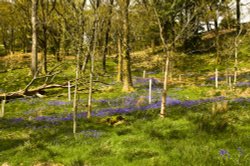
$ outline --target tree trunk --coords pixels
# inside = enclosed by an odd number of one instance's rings
[[[47,28],[45,27],[43,27],[43,34],[44,38],[43,45],[43,70],[46,75],[47,71]]]
[[[0,118],[3,118],[4,116],[5,110],[5,106],[6,100],[2,100],[1,107]]]
[[[10,46],[10,54],[13,55],[14,54],[15,42],[14,29],[15,28],[11,27],[11,33]]]
[[[218,67],[220,63],[220,50],[219,45],[220,47],[219,42],[219,36],[218,21],[218,6],[216,6],[216,12],[215,10],[216,14],[214,19],[215,27],[215,41],[216,53],[216,57],[215,72],[215,87],[217,90],[218,86]]]
[[[237,35],[240,31],[240,25],[241,27],[240,22],[240,15],[241,17],[240,8],[240,0],[236,0],[236,12],[237,26]]]
[[[237,82],[237,78],[238,66],[238,36],[236,36],[234,45],[235,49],[235,51],[234,56],[235,54],[234,59],[234,78],[233,83],[235,86]]]
[[[78,87],[79,71],[79,63],[80,51],[78,50],[76,61],[77,61],[75,74],[75,87],[74,92],[73,107],[73,134],[77,133],[76,132],[76,120],[77,116],[76,118],[77,113],[78,99]]]
[[[217,90],[218,86],[218,68],[216,66],[215,73],[215,87]]]
[[[208,31],[212,30],[210,28],[210,24],[208,19],[206,22],[207,31]]]
[[[164,78],[164,84],[162,94],[162,99],[161,106],[160,117],[163,117],[161,118],[165,117],[166,111],[166,106],[167,94],[168,78],[169,61],[170,52],[171,51],[167,50],[167,55],[165,63],[165,67]]]
[[[118,58],[117,73],[117,82],[122,82],[122,78],[123,72],[122,74],[123,64],[122,47],[122,44],[121,37],[122,36],[118,35],[117,44],[118,54]]]
[[[38,62],[37,53],[37,14],[38,4],[38,0],[32,0],[32,16],[31,20],[32,26],[32,58],[31,56],[32,60],[31,65],[32,76],[35,77],[37,73],[37,66]]]
[[[64,21],[61,25],[61,33],[60,38],[59,49],[59,53],[56,58],[58,60],[56,61],[61,61],[61,59],[65,59],[65,51],[66,53],[65,49],[65,45],[66,33],[65,23]]]
[[[96,50],[97,41],[97,37],[98,21],[98,15],[97,11],[99,7],[100,1],[98,0],[95,3],[94,11],[95,13],[94,17],[95,17],[94,23],[93,34],[93,41],[92,43],[93,45],[89,47],[93,49],[91,50],[90,55],[91,64],[90,75],[89,90],[88,103],[88,107],[87,118],[89,119],[91,117],[92,107],[92,98],[93,86],[93,82],[94,66],[94,58]]]
[[[133,91],[132,77],[131,72],[131,62],[130,55],[129,38],[129,20],[128,9],[130,1],[131,0],[123,0],[124,4],[123,5],[123,30],[124,34],[123,39],[123,52],[124,50],[123,57],[123,90],[124,92],[128,92]]]
[[[111,22],[112,12],[113,4],[114,0],[110,0],[109,9],[108,16],[107,27],[105,35],[104,51],[103,52],[103,59],[102,63],[103,61],[102,66],[103,64],[102,68],[103,66],[103,72],[106,72],[106,58],[108,51],[109,34],[110,32],[111,26]]]
[[[238,43],[239,45],[238,37],[240,36],[241,32],[240,17],[241,16],[240,9],[240,0],[236,0],[236,12],[237,24],[237,28],[236,26],[237,33],[235,39],[234,45],[235,49],[234,64],[234,78],[233,83],[235,86],[237,82],[238,68]]]
[[[88,108],[87,116],[88,120],[91,116],[92,108],[92,97],[93,83],[93,74],[94,73],[90,72],[89,85],[89,89],[88,102],[88,106],[87,110]]]

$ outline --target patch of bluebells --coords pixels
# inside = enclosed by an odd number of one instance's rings
[[[192,106],[201,104],[206,103],[215,102],[222,101],[226,98],[224,96],[220,96],[218,97],[205,99],[195,100],[188,100],[181,102],[181,103],[180,105],[184,107],[192,107]]]
[[[15,124],[23,122],[25,120],[22,118],[13,118],[9,120],[11,121],[11,122]]]
[[[132,112],[138,110],[138,109],[142,111],[152,109],[159,109],[161,106],[161,101],[160,101],[144,106],[138,108],[134,107],[123,108],[119,108],[111,109],[113,108],[101,110],[93,114],[93,116],[105,116],[117,114],[124,114]],[[173,99],[169,97],[167,97],[166,104],[170,106],[175,106],[177,105],[185,107],[192,107],[192,106],[204,103],[221,101],[224,100],[225,97],[221,96],[221,97],[212,98],[208,99],[194,100],[181,101],[176,99]]]
[[[69,114],[68,114],[65,116],[59,116],[61,117],[53,116],[39,116],[33,119],[34,121],[41,122],[46,122],[51,124],[56,125],[60,122],[63,122],[72,121],[73,117],[73,114],[71,113]],[[78,113],[76,116],[77,119],[85,118],[87,115],[87,113],[85,112],[81,112],[83,113]]]
[[[231,156],[229,152],[230,151],[228,151],[225,149],[220,149],[219,151],[219,155],[223,160],[224,161],[228,159],[231,159],[231,161],[236,161],[237,163],[237,165],[241,165],[240,162],[240,158],[244,156],[244,152],[242,148],[240,147],[237,148],[238,154],[239,155],[233,155]]]
[[[99,100],[93,100],[93,102],[104,104],[108,104],[109,102],[109,100],[101,99]]]
[[[51,106],[61,106],[68,105],[72,102],[68,102],[56,100],[51,100],[53,101],[48,101],[48,103],[47,104]]]
[[[238,87],[250,87],[250,82],[239,82],[235,85]]]
[[[124,105],[127,106],[132,106],[136,105],[136,101],[134,97],[133,97],[127,96],[129,97],[125,97],[124,100]]]
[[[132,106],[125,108],[110,108],[104,109],[97,111],[93,111],[91,114],[92,116],[99,117],[109,116],[119,114],[126,114],[139,110],[143,111],[151,109],[159,109],[161,106],[161,101],[158,101],[151,104],[144,106],[138,107]],[[178,105],[184,107],[192,107],[192,106],[204,103],[220,101],[224,99],[223,95],[222,97],[218,97],[214,98],[197,100],[192,100],[182,101],[168,97],[167,96],[166,104],[170,106],[176,106]],[[43,122],[45,122],[56,125],[59,122],[65,122],[70,121],[73,119],[73,115],[72,114],[68,114],[65,116],[58,117],[54,116],[40,116],[35,118],[34,121]],[[87,115],[87,113],[85,112],[80,112],[82,113],[78,113],[76,116],[77,119],[85,118]]]
[[[215,77],[210,77],[209,76],[208,81],[215,81]],[[226,79],[223,77],[218,77],[218,81],[222,81]]]
[[[228,151],[224,149],[220,149],[219,152],[220,156],[224,158],[227,156],[229,159],[230,157],[230,155]]]
[[[38,122],[47,122],[53,125],[57,125],[60,120],[61,119],[55,116],[38,116],[40,117],[36,117],[34,120]]]
[[[133,105],[130,105],[126,108],[111,108],[103,109],[98,111],[94,111],[90,114],[95,117],[101,117],[114,115],[119,114],[126,114],[130,113],[134,111],[139,111],[137,110],[143,111],[153,109],[159,109],[161,106],[161,101],[157,101],[153,103],[143,106],[137,107]],[[218,97],[205,99],[195,100],[190,100],[182,101],[168,97],[167,96],[166,104],[170,106],[180,106],[189,108],[190,107],[201,104],[206,103],[216,102],[225,100],[225,97],[221,96]],[[72,121],[73,117],[72,113],[71,113],[64,116],[57,117],[55,116],[39,116],[32,120],[40,122],[46,122],[51,124],[56,125],[60,122],[63,122]],[[86,118],[87,114],[86,112],[81,112],[76,115],[76,119]],[[14,123],[18,123],[23,121],[25,119],[21,118],[13,118],[11,121]],[[250,102],[250,99],[242,98],[232,100],[235,102],[241,102],[245,101]]]
[[[232,100],[232,102],[239,103],[246,102],[250,102],[250,98],[246,98],[240,97],[242,98],[237,98]]]

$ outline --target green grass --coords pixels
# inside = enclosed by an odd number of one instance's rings
[[[237,104],[231,103],[228,112],[212,115],[210,112],[210,104],[183,110],[183,107],[170,107],[170,111],[167,118],[162,119],[157,116],[159,110],[151,110],[144,112],[133,113],[125,116],[126,123],[119,126],[110,126],[104,123],[100,123],[101,118],[93,118],[91,121],[82,119],[78,121],[78,132],[75,137],[71,132],[72,122],[62,122],[57,125],[53,125],[30,121],[26,121],[16,124],[8,122],[8,118],[1,120],[1,142],[0,161],[9,163],[12,165],[29,165],[37,163],[61,163],[65,165],[81,165],[85,164],[92,165],[181,165],[220,165],[247,165],[250,161],[250,148],[249,139],[250,129],[249,125],[250,119],[245,116],[249,114],[250,107],[249,103]],[[230,155],[221,156],[218,152],[222,149],[226,150]],[[223,123],[227,123],[227,128],[219,128]],[[33,129],[35,125],[38,129]]]
[[[61,105],[50,104],[51,101],[67,102],[67,89],[61,89],[47,90],[46,97],[41,99],[37,98],[27,98],[23,100],[14,100],[5,104],[5,117],[0,119],[0,165],[7,163],[11,165],[30,165],[41,164],[46,165],[59,164],[76,166],[85,165],[123,165],[134,166],[141,165],[150,166],[154,165],[159,166],[172,165],[170,166],[191,165],[199,166],[206,165],[233,165],[249,166],[250,160],[250,102],[232,102],[232,98],[243,97],[248,97],[249,87],[238,87],[234,90],[229,90],[224,81],[218,90],[213,89],[213,81],[207,81],[208,77],[213,76],[213,54],[191,55],[177,55],[173,71],[173,80],[168,88],[168,96],[182,101],[204,99],[219,96],[225,96],[228,102],[226,109],[218,108],[214,110],[216,103],[208,103],[197,105],[191,107],[173,106],[167,108],[167,115],[165,119],[159,118],[159,109],[152,109],[145,111],[140,111],[140,107],[136,107],[134,112],[121,115],[125,120],[119,125],[114,125],[107,119],[116,120],[119,115],[100,117],[94,117],[89,120],[84,118],[77,120],[77,133],[72,135],[72,121],[62,121],[54,123],[36,121],[35,118],[41,116],[64,116],[72,112],[72,103]],[[101,63],[96,64],[99,81],[107,84],[95,83],[93,88],[98,90],[93,95],[94,100],[110,100],[107,103],[94,102],[93,109],[98,110],[110,108],[123,108],[128,107],[125,103],[125,98],[132,98],[136,102],[145,97],[142,105],[147,105],[148,84],[135,84],[135,91],[128,94],[121,92],[122,85],[114,81],[116,76],[115,69],[116,63],[112,62],[113,59],[108,59],[108,73],[104,77],[102,71],[98,69]],[[23,89],[31,79],[28,67],[9,71],[0,75],[0,92],[8,92]],[[58,68],[63,71],[54,78],[55,83],[63,83],[68,80],[74,79],[74,62],[70,60]],[[245,44],[241,47],[240,60],[240,67],[248,69],[248,55],[249,45]],[[79,112],[86,112],[87,96],[88,89],[80,90]],[[154,100],[160,99],[162,84],[156,84],[153,89]],[[249,71],[241,71],[238,81],[249,81]],[[163,74],[159,69],[157,73],[152,73],[148,76],[162,80]],[[133,75],[140,77],[142,68],[133,68]],[[88,71],[82,75],[83,82],[88,80]],[[177,81],[179,74],[186,74],[181,82]],[[38,80],[33,87],[41,85],[44,80]],[[219,69],[222,77],[225,67],[222,65]],[[49,69],[53,68],[55,62],[50,60]],[[111,101],[119,101],[118,105],[111,105]],[[211,86],[198,86],[201,84],[208,84]],[[241,96],[241,92],[245,92],[247,96]],[[87,83],[82,83],[80,87],[84,87]],[[21,117],[25,120],[12,119]],[[142,57],[137,57],[139,62]],[[217,101],[218,105],[223,104]]]

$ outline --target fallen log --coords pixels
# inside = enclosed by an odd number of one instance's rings
[[[1,102],[3,100],[9,100],[13,99],[26,97],[28,96],[32,96],[43,97],[43,96],[45,92],[45,90],[49,89],[58,88],[68,88],[68,86],[66,85],[55,84],[52,84],[48,85],[43,85],[39,87],[28,90],[21,90],[14,92],[4,93],[0,94],[0,98]]]
[[[47,73],[47,75],[37,77],[38,73],[34,76],[30,82],[28,83],[24,89],[15,92],[1,93],[0,94],[0,101],[4,100],[8,100],[6,101],[13,99],[22,98],[30,96],[44,97],[45,91],[46,90],[56,88],[68,88],[68,82],[70,82],[74,80],[69,80],[62,84],[48,84],[52,82],[54,78],[57,74],[61,73],[61,71],[55,71],[55,69],[60,65],[56,65],[51,71]],[[31,88],[31,87],[36,80],[38,80],[39,79],[45,79],[44,83],[40,86],[35,88]],[[99,80],[95,80],[92,82],[100,83],[106,85],[111,85]],[[88,83],[88,81],[86,82],[80,82],[80,84],[85,85],[89,84]],[[70,88],[75,87],[73,86],[76,86],[71,84]],[[78,80],[81,80],[86,78],[82,78]],[[84,91],[84,88],[83,89]]]
[[[27,90],[27,86],[23,89],[25,90],[21,90],[14,92],[4,93],[0,93],[0,101],[4,100],[8,100],[6,101],[13,99],[22,98],[32,96],[40,97],[40,98],[44,97],[45,91],[45,90],[57,88],[68,88],[68,81],[63,84],[45,84],[41,86],[34,88],[30,89],[28,88]],[[109,84],[102,82],[98,81],[93,81],[97,83],[97,82],[102,84],[109,85]],[[79,89],[79,91],[86,90],[88,89],[86,88],[81,88],[83,89]],[[76,85],[71,85],[70,88],[74,87]],[[99,89],[95,89],[96,92],[101,90],[99,90]],[[89,82],[85,82],[86,85]]]

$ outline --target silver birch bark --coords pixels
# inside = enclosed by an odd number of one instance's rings
[[[32,28],[32,47],[31,64],[31,68],[32,76],[35,77],[37,73],[38,65],[37,48],[37,16],[38,4],[38,0],[32,0],[32,16],[31,20]]]

